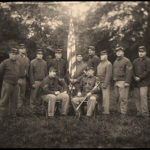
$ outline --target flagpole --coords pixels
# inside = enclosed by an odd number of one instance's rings
[[[67,47],[67,57],[68,63],[69,79],[69,91],[70,99],[72,99],[73,93],[73,86],[71,80],[72,78],[73,80],[74,73],[75,75],[76,67],[76,63],[75,65],[76,61],[76,57],[75,46],[75,39],[74,30],[73,21],[72,14],[72,10],[69,10],[70,19],[69,24],[68,40]]]
[[[69,97],[70,101],[69,99],[70,104],[71,104],[72,96],[73,98],[73,86],[71,82],[71,75],[70,70],[71,72],[70,67],[70,61],[71,61],[71,65],[72,64],[72,60],[71,60],[69,60],[71,54],[72,57],[72,52],[69,48],[69,43],[70,45],[69,41],[70,35],[69,37],[70,33],[71,28],[70,30],[71,27],[70,24],[71,24],[72,14],[72,10],[69,10],[69,14],[70,18],[69,23],[69,28],[68,37],[68,41],[66,42],[68,42],[67,46],[68,44],[67,51],[67,55],[68,65],[69,79]],[[69,105],[69,106],[73,106],[71,105]],[[73,108],[69,109],[72,110],[72,109]],[[69,54],[70,52],[70,56]]]

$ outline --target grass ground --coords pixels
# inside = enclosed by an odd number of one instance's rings
[[[117,114],[115,108],[115,104],[113,100],[111,100],[111,114],[107,117],[99,114],[94,118],[88,119],[84,118],[81,120],[76,119],[74,116],[69,116],[63,117],[59,116],[56,118],[48,120],[43,116],[27,115],[23,117],[19,117],[15,120],[9,119],[4,120],[0,125],[0,147],[3,148],[10,148],[8,147],[15,148],[133,148],[150,147],[150,121],[143,118],[138,118],[135,116],[136,112],[135,108],[134,101],[130,99],[129,104],[128,115],[123,119]]]

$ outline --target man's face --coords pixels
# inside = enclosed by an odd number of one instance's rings
[[[100,58],[102,61],[107,59],[107,54],[104,54],[100,56]]]
[[[16,60],[16,58],[17,54],[13,53],[9,53],[9,58],[12,60]]]
[[[90,55],[94,55],[95,53],[96,52],[91,49],[88,50],[89,54]]]
[[[62,57],[62,53],[55,53],[55,55],[56,59],[60,59]]]
[[[55,78],[54,77],[56,76],[56,72],[54,70],[50,70],[52,71],[49,71],[49,77]]]
[[[122,50],[118,50],[116,53],[117,57],[120,57],[124,55],[124,52]]]
[[[21,48],[20,50],[19,48],[19,54],[21,55],[25,55],[26,53],[26,49],[25,48]]]
[[[43,57],[43,54],[37,54],[37,58],[40,59],[44,58]]]
[[[139,51],[138,54],[139,52],[139,57],[141,57],[141,58],[145,56],[146,56],[146,52],[144,51]]]
[[[87,76],[93,76],[94,74],[94,70],[93,69],[89,69],[87,72]]]
[[[78,62],[82,61],[83,57],[81,55],[77,55],[77,60]]]

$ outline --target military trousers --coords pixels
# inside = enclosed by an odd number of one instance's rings
[[[138,87],[134,88],[134,94],[135,102],[137,110],[137,113],[140,114],[144,116],[149,116],[148,103],[148,87],[146,86],[144,87]]]
[[[97,102],[97,95],[94,94],[92,95],[88,98],[87,99],[87,109],[86,116],[92,116],[93,113]],[[73,107],[76,113],[77,113],[76,109],[77,107],[84,98],[85,97],[74,97],[74,99],[73,97],[71,101],[73,106]],[[81,110],[81,106],[78,111],[80,112]]]
[[[35,81],[34,85],[35,85],[34,89],[33,87],[31,88],[30,99],[30,108],[33,109],[34,109],[37,104],[39,104],[39,102],[40,98],[38,97],[37,96],[37,92],[38,92],[41,81]]]
[[[1,110],[0,114],[3,116],[7,115],[7,114],[12,116],[16,116],[17,101],[18,95],[18,85],[13,85],[8,83],[4,81],[3,80],[1,93],[0,106],[0,110]]]
[[[60,111],[62,115],[67,115],[69,106],[69,95],[65,93],[61,93],[57,95],[51,94],[43,95],[42,97],[43,101],[49,102],[48,103],[48,116],[54,116],[55,111],[55,107],[56,101],[62,102],[61,103],[61,111]]]
[[[18,81],[18,85],[19,89],[18,94],[18,99],[17,108],[21,108],[25,103],[25,99],[26,85],[26,78],[20,78]]]
[[[103,114],[109,114],[110,98],[110,85],[109,85],[105,88],[101,88],[102,90],[102,97],[103,101],[102,99]]]
[[[117,105],[118,111],[122,114],[126,114],[127,112],[128,99],[129,87],[125,87],[125,81],[117,81],[116,80],[114,89],[115,91],[115,97],[117,100]]]

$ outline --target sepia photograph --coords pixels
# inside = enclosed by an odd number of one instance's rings
[[[150,148],[150,1],[11,1],[5,2],[0,2],[0,148]]]

